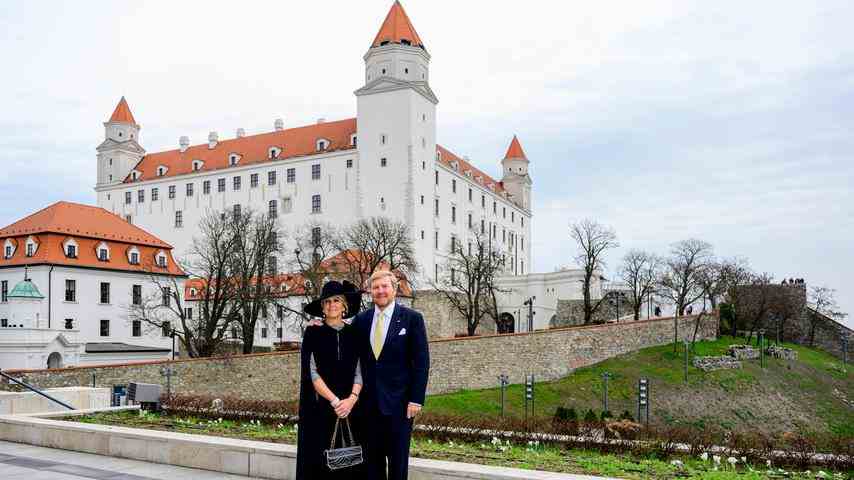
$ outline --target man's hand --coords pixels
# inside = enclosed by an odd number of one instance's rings
[[[411,419],[416,417],[421,412],[422,408],[422,406],[413,403],[409,403],[407,409],[407,419]]]
[[[352,410],[353,406],[355,405],[356,399],[352,396],[340,401],[334,409],[336,414],[340,418],[345,418],[349,415]]]
[[[315,327],[322,326],[323,324],[323,322],[319,320],[315,319],[311,319],[307,324],[308,327]]]

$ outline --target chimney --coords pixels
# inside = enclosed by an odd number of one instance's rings
[[[238,128],[236,131],[236,137],[238,138],[242,138],[246,135],[245,130],[244,128]]]
[[[188,149],[190,145],[190,141],[188,136],[181,136],[179,139],[179,146],[180,152],[184,152]]]
[[[325,123],[325,118],[322,117],[317,119],[317,124],[321,124]]]
[[[276,118],[274,124],[274,128],[276,131],[280,131],[284,129],[284,120],[281,118]]]
[[[216,131],[211,131],[209,134],[208,139],[209,145],[209,149],[214,149],[216,146],[218,142],[218,135]]]

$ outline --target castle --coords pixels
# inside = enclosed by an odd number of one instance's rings
[[[438,100],[429,83],[430,55],[400,3],[394,3],[365,55],[364,85],[356,90],[357,117],[288,128],[282,119],[275,120],[272,131],[249,135],[239,128],[231,139],[212,131],[206,143],[191,146],[188,137],[180,137],[178,149],[148,154],[141,145],[140,127],[123,97],[105,125],[105,141],[97,148],[97,204],[174,245],[179,256],[187,251],[201,218],[211,211],[250,209],[277,217],[285,227],[310,223],[345,225],[357,219],[382,216],[405,222],[412,232],[417,260],[426,278],[438,276],[443,259],[454,241],[464,245],[471,228],[490,236],[506,256],[506,274],[525,275],[531,268],[531,179],[528,173],[529,162],[518,139],[514,136],[501,163],[502,179],[496,180],[437,142],[436,117]]]

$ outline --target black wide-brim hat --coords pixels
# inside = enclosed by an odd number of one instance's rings
[[[315,317],[324,318],[322,305],[323,301],[329,298],[339,295],[343,296],[347,302],[347,311],[343,318],[349,318],[356,315],[361,310],[361,303],[362,291],[356,289],[355,285],[346,280],[340,282],[333,280],[324,284],[319,298],[306,305],[303,309],[304,312]]]

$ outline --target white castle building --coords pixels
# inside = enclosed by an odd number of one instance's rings
[[[174,245],[178,257],[187,252],[200,220],[211,211],[250,209],[275,215],[285,227],[296,227],[310,222],[343,225],[363,217],[384,216],[403,221],[410,227],[423,280],[438,276],[446,255],[453,243],[464,245],[473,228],[490,237],[506,256],[506,281],[512,291],[501,299],[501,310],[513,317],[513,330],[527,329],[527,321],[520,321],[524,300],[536,295],[534,328],[545,328],[556,309],[556,299],[550,299],[557,283],[561,291],[577,295],[580,272],[574,271],[529,276],[531,265],[532,184],[528,160],[518,139],[514,135],[502,160],[499,180],[473,166],[469,161],[437,143],[437,97],[430,85],[430,54],[398,1],[394,3],[365,55],[364,85],[356,90],[356,117],[287,128],[283,119],[276,119],[271,131],[248,135],[239,127],[232,137],[211,131],[206,142],[194,145],[183,135],[175,149],[148,154],[141,145],[140,128],[123,96],[104,127],[105,140],[97,149],[97,204]]]
[[[181,286],[185,274],[174,260],[168,244],[101,208],[67,202],[58,202],[1,229],[0,238],[0,369],[34,369],[170,358],[173,340],[160,329],[153,329],[139,321],[128,321],[128,309],[147,296],[160,293],[152,282],[152,275],[175,278]]]

